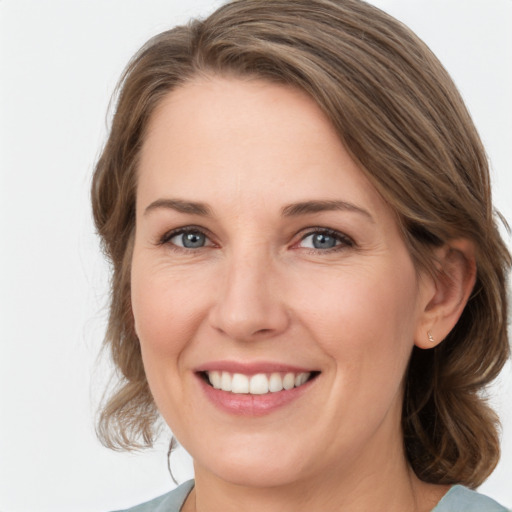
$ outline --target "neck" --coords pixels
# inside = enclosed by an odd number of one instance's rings
[[[409,468],[402,450],[392,452],[375,458],[376,453],[370,453],[371,459],[365,461],[360,457],[355,461],[332,467],[319,478],[308,475],[300,481],[267,487],[234,484],[223,480],[212,474],[197,464],[195,466],[196,484],[182,512],[211,512],[221,510],[225,512],[239,512],[242,503],[244,512],[298,512],[314,510],[342,510],[346,512],[361,512],[371,510],[402,512],[427,512],[433,509],[440,499],[447,492],[448,487],[429,484],[420,481]]]

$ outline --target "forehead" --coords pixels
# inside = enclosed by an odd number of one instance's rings
[[[302,201],[316,197],[335,200],[343,199],[340,195],[353,201],[382,207],[382,199],[347,152],[327,117],[313,99],[296,88],[264,81],[217,77],[198,79],[184,85],[168,94],[153,114],[142,150],[139,169],[138,197],[148,201],[160,194],[172,194],[206,202],[229,199],[244,204],[267,202],[273,197],[286,202]]]

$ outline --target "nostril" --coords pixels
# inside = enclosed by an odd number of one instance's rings
[[[264,328],[262,329],[260,329],[254,332],[253,335],[257,335],[260,334],[264,335],[272,332],[272,329]]]

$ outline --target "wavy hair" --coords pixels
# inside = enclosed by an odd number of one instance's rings
[[[109,447],[127,449],[148,446],[153,442],[158,414],[145,377],[138,339],[135,334],[130,299],[130,270],[134,232],[138,156],[153,110],[169,92],[199,75],[253,77],[290,85],[307,92],[325,112],[349,153],[395,212],[407,246],[418,268],[433,269],[433,249],[456,237],[470,239],[476,247],[477,278],[475,288],[457,325],[443,342],[429,351],[414,348],[405,378],[402,423],[404,444],[409,463],[422,481],[446,484],[461,483],[475,488],[491,473],[499,458],[498,419],[486,403],[483,390],[496,377],[508,358],[506,279],[512,261],[498,230],[492,205],[487,158],[476,129],[455,86],[445,69],[424,43],[404,25],[378,9],[360,0],[233,0],[203,20],[196,20],[153,37],[133,58],[121,78],[109,137],[95,168],[92,186],[93,217],[105,251],[112,264],[110,317],[105,340],[119,374],[119,385],[103,403],[97,429],[100,439]]]

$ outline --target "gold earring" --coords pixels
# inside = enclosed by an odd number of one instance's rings
[[[428,331],[427,332],[427,336],[430,343],[434,344],[435,342],[435,340],[430,330]]]

